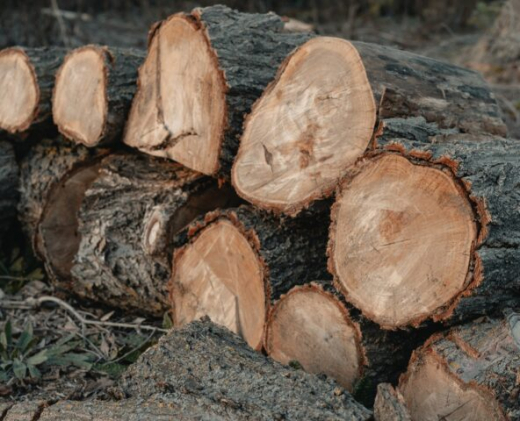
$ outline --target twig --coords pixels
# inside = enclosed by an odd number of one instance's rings
[[[155,332],[152,332],[146,339],[137,346],[126,353],[122,356],[117,358],[118,359],[108,361],[105,363],[103,364],[116,363],[122,360],[134,352],[137,351],[147,343],[153,336]]]
[[[61,14],[58,5],[57,0],[51,0],[51,6],[54,13],[54,15],[58,22],[58,24],[60,31],[64,44],[65,47],[70,47],[69,39],[67,38],[65,25]]]

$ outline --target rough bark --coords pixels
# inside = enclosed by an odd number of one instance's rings
[[[272,327],[277,309],[291,293],[300,293],[318,292],[333,300],[341,308],[343,313],[355,330],[355,339],[358,350],[358,355],[349,355],[350,358],[359,358],[359,370],[353,384],[353,394],[356,399],[369,407],[373,407],[377,388],[379,384],[385,382],[396,383],[399,377],[405,370],[412,353],[429,335],[426,330],[413,332],[407,331],[390,331],[381,329],[377,324],[369,320],[344,300],[343,296],[334,288],[331,281],[317,281],[307,285],[293,288],[287,295],[283,295],[270,312],[266,325],[265,348],[269,355],[273,350],[269,345]],[[316,354],[317,360],[324,357]],[[324,334],[322,341],[328,340]],[[301,348],[307,345],[301,342]]]
[[[377,394],[374,409],[374,417],[376,421],[411,421],[411,417],[400,392],[387,383],[380,383],[377,388]]]
[[[207,321],[195,322],[160,339],[159,343],[141,356],[138,362],[125,373],[119,383],[123,393],[130,398],[137,397],[146,398],[154,394],[167,392],[191,397],[194,401],[211,402],[213,407],[220,406],[226,410],[231,418],[268,420],[275,419],[370,419],[371,413],[359,404],[346,392],[330,380],[324,380],[300,371],[285,367],[250,349],[242,339],[226,330]]]
[[[4,237],[8,231],[12,222],[17,219],[17,208],[19,197],[19,170],[13,147],[10,143],[4,141],[0,141],[0,245],[3,243]]]
[[[18,403],[11,403],[9,407],[5,410],[3,416],[0,413],[1,421],[32,421],[37,420],[43,409],[44,402],[22,402]]]
[[[53,140],[45,139],[33,147],[25,157],[21,164],[20,197],[18,212],[22,227],[38,256],[43,258],[44,253],[37,229],[49,194],[56,185],[73,170],[85,164],[106,152],[101,150],[94,152],[90,151],[82,146],[74,146],[61,137]]]
[[[102,302],[118,308],[160,316],[168,306],[166,287],[170,274],[172,247],[175,241],[175,235],[197,216],[217,207],[224,207],[234,200],[234,194],[227,188],[219,189],[214,180],[206,178],[179,165],[157,158],[129,155],[115,155],[104,160],[99,175],[85,193],[78,216],[81,241],[71,272],[73,279],[69,286],[76,294]]]
[[[32,48],[13,47],[1,51],[1,54],[11,54],[13,51],[20,52],[26,56],[30,64],[34,81],[38,94],[38,99],[29,117],[22,123],[12,126],[0,127],[0,129],[12,134],[16,134],[26,132],[30,129],[48,135],[55,135],[56,129],[52,122],[52,106],[51,102],[52,94],[55,82],[55,75],[67,51],[66,49],[56,47]]]
[[[288,32],[284,31],[284,23],[280,17],[272,13],[266,14],[251,14],[241,13],[221,5],[194,10],[190,15],[175,15],[164,21],[153,30],[150,46],[161,36],[161,30],[172,19],[183,18],[203,33],[209,46],[209,50],[218,68],[219,83],[225,94],[224,103],[219,105],[225,107],[224,120],[218,129],[218,143],[210,147],[218,150],[218,159],[211,165],[211,169],[202,169],[197,165],[191,168],[214,176],[228,178],[231,166],[237,150],[244,117],[250,110],[253,103],[262,93],[267,85],[274,77],[279,65],[292,50],[310,38],[310,34]],[[188,134],[176,133],[174,128],[168,128],[161,113],[161,104],[158,103],[159,114],[158,119],[165,136],[148,142],[126,136],[125,142],[145,152],[155,155],[172,157],[169,151]],[[137,119],[138,115],[132,111],[129,119]],[[212,98],[213,103],[219,102],[219,98]],[[162,60],[159,53],[158,64]],[[161,95],[159,86],[158,101]],[[186,165],[186,162],[178,161]]]
[[[483,407],[493,409],[494,419],[501,420],[520,420],[520,407],[518,399],[520,392],[519,374],[520,370],[520,316],[513,313],[506,319],[492,320],[484,318],[469,324],[455,328],[447,333],[433,336],[425,345],[414,353],[406,374],[401,377],[399,387],[402,392],[413,419],[451,419],[450,414],[455,419],[470,419],[464,417],[464,411],[480,407],[481,412],[476,412],[471,419],[484,419],[481,411]],[[440,373],[446,376],[441,390],[422,383],[423,379],[420,370],[421,364],[433,364]],[[434,402],[438,395],[448,393],[461,396],[457,402],[443,401],[446,405],[440,405],[432,411],[430,402]],[[432,389],[427,391],[428,395],[427,402],[422,401],[420,385]],[[458,407],[452,408],[456,402]]]
[[[520,301],[520,280],[518,264],[520,260],[520,226],[517,216],[520,200],[517,186],[520,181],[520,142],[488,136],[479,136],[457,133],[453,130],[441,130],[434,124],[425,124],[424,120],[412,118],[385,121],[386,133],[376,140],[376,154],[397,153],[420,165],[437,166],[447,171],[461,183],[473,208],[478,228],[478,235],[463,291],[430,316],[435,320],[440,320],[446,323],[453,323],[469,320],[501,310],[505,306],[515,306]]]
[[[73,119],[72,121],[60,120],[54,111],[54,121],[62,134],[73,141],[90,146],[104,145],[120,139],[136,89],[138,68],[144,59],[145,53],[139,50],[103,47],[90,45],[73,50],[66,57],[56,76],[56,87],[53,98],[53,107],[56,107],[56,93],[60,87],[60,77],[65,66],[79,54],[86,51],[93,51],[103,58],[104,65],[103,69],[99,69],[99,75],[104,81],[103,88],[105,95],[105,103],[102,111],[103,117],[99,135],[93,139],[88,139],[85,130],[74,131],[69,128],[70,123],[78,123]],[[76,106],[78,99],[74,96],[65,98],[65,102],[59,105],[67,108]],[[83,110],[79,118],[85,121],[85,128],[88,124],[90,114],[88,110]],[[81,86],[77,88],[87,88],[85,85]],[[98,105],[93,103],[92,107]],[[93,75],[83,75],[88,77]],[[87,83],[83,81],[78,83]]]

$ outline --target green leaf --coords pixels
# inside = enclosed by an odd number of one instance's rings
[[[28,323],[17,342],[16,347],[20,352],[25,352],[27,348],[33,339],[33,331],[32,324]]]
[[[9,379],[9,377],[5,371],[0,371],[0,382],[2,383],[6,383]]]
[[[28,274],[27,277],[30,280],[38,280],[40,281],[44,279],[45,277],[44,272],[43,274],[42,268],[37,268]]]
[[[108,362],[110,363],[100,364],[94,364],[92,369],[106,373],[112,378],[116,378],[120,376],[128,367],[128,366],[121,364]]]
[[[36,354],[28,358],[27,357],[26,363],[29,364],[36,366],[48,360],[47,351],[48,350],[44,349]]]
[[[68,366],[73,365],[79,368],[83,368],[88,370],[92,367],[93,363],[93,358],[90,354],[69,353],[67,354],[53,357],[48,359],[47,364],[49,365]]]
[[[162,324],[163,329],[172,329],[173,327],[173,322],[168,312],[164,313]]]
[[[29,373],[30,377],[35,378],[39,378],[41,377],[41,373],[39,369],[33,365],[29,364],[27,366]]]
[[[23,257],[18,257],[10,266],[9,271],[12,273],[22,273],[23,271],[23,264],[24,260]]]
[[[7,340],[5,331],[1,331],[3,332],[0,332],[0,350],[4,350],[7,351]]]
[[[21,380],[23,380],[26,376],[27,366],[19,360],[17,358],[13,363],[13,370],[15,377]]]

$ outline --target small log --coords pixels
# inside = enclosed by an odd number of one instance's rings
[[[84,194],[78,214],[79,247],[70,270],[72,281],[67,287],[80,296],[92,299],[118,308],[136,312],[160,315],[169,307],[166,286],[170,277],[171,261],[176,234],[184,228],[196,217],[216,208],[236,205],[236,197],[229,186],[219,189],[216,180],[204,177],[173,162],[144,155],[116,155],[106,158],[101,164],[99,174]],[[57,241],[51,234],[44,243],[51,245]]]
[[[13,47],[0,51],[0,90],[2,94],[0,98],[0,129],[12,134],[22,133],[32,129],[37,129],[50,133],[55,132],[51,116],[51,100],[55,79],[55,74],[60,65],[66,53],[66,49],[56,48],[29,48]]]
[[[4,241],[4,237],[9,230],[10,226],[17,216],[17,207],[19,199],[19,184],[20,180],[19,169],[14,150],[12,145],[5,141],[0,141],[0,246]]]
[[[368,147],[373,136],[376,119],[416,116],[424,116],[427,122],[433,122],[444,128],[460,128],[463,132],[505,135],[507,131],[494,96],[478,73],[407,52],[376,45],[358,42],[350,42],[336,38],[318,37],[303,44],[290,55],[280,68],[273,82],[255,104],[245,123],[238,153],[232,169],[232,181],[239,195],[259,207],[291,215],[295,215],[315,200],[331,196],[339,182]]]
[[[376,149],[359,162],[351,175],[340,187],[332,213],[329,250],[329,270],[334,274],[336,284],[348,301],[361,310],[366,317],[389,329],[418,325],[428,319],[453,324],[495,312],[506,306],[517,303],[520,296],[519,262],[520,258],[520,225],[517,217],[520,201],[517,187],[520,181],[520,142],[516,141],[443,131],[433,124],[417,128],[413,140],[383,135],[377,139]],[[398,133],[410,123],[404,119],[387,123],[386,132]]]
[[[98,157],[103,155],[107,152],[99,150],[95,152],[89,150],[82,146],[76,146],[60,137],[53,140],[45,139],[32,147],[21,163],[20,188],[20,200],[18,208],[18,212],[22,227],[34,250],[36,255],[43,259],[45,258],[45,252],[42,247],[42,240],[38,228],[44,209],[49,202],[47,197],[59,183],[78,168],[88,166],[90,162],[94,162]],[[74,213],[68,198],[63,204],[70,212]]]
[[[226,210],[207,214],[203,221],[197,221],[188,230],[189,242],[183,247],[176,250],[170,287],[170,297],[174,326],[181,326],[206,315],[216,322],[239,334],[255,349],[261,349],[265,321],[272,301],[298,284],[328,277],[325,254],[329,219],[327,212],[307,213],[296,219],[280,219],[249,207]]]
[[[413,350],[426,339],[424,332],[394,332],[382,330],[374,323],[368,320],[347,304],[333,288],[330,281],[323,281],[293,288],[274,305],[270,312],[265,331],[265,348],[269,356],[284,364],[299,363],[307,371],[318,374],[322,373],[331,377],[348,390],[361,402],[368,406],[373,406],[377,385],[382,382],[396,382],[405,369]]]
[[[284,32],[284,21],[274,14],[241,14],[222,5],[195,10],[190,14],[179,13],[170,17],[152,29],[148,54],[139,76],[139,87],[131,110],[124,141],[129,145],[149,154],[170,158],[196,171],[215,176],[229,178],[229,171],[238,147],[238,138],[241,134],[244,115],[249,112],[252,105],[275,75],[278,66],[293,49],[310,38],[310,34]]]
[[[400,380],[399,388],[403,395],[410,412],[412,419],[428,421],[445,419],[481,421],[496,420],[504,421],[520,419],[520,407],[519,403],[520,389],[519,375],[520,371],[520,319],[510,317],[509,320],[490,320],[482,319],[470,324],[455,328],[446,334],[433,336],[425,345],[414,353],[406,373]]]
[[[145,352],[136,363],[125,372],[119,383],[122,394],[130,398],[138,397],[144,399],[155,394],[174,394],[184,396],[187,401],[204,403],[210,400],[213,408],[219,406],[230,413],[231,419],[247,419],[270,420],[276,419],[301,420],[345,419],[350,420],[369,420],[372,413],[358,403],[332,380],[324,380],[304,372],[283,366],[249,348],[244,341],[224,328],[215,325],[207,321],[195,322],[160,339],[158,344]]]
[[[145,53],[137,50],[111,48],[89,45],[71,51],[66,57],[56,76],[55,90],[53,96],[53,119],[59,130],[65,137],[89,147],[105,144],[118,140],[122,133],[136,88],[137,71],[144,58]]]
[[[404,399],[400,392],[387,383],[380,383],[377,388],[377,394],[374,406],[374,415],[375,421],[412,421],[408,410],[404,401]]]

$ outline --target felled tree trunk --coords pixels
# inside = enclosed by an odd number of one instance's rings
[[[434,336],[420,349],[414,353],[407,371],[400,380],[399,386],[413,419],[426,421],[444,419],[470,419],[476,421],[499,420],[520,420],[520,406],[518,400],[520,389],[518,374],[520,370],[520,319],[517,315],[505,320],[488,320],[484,319],[453,329],[448,334]]]
[[[282,65],[274,81],[256,103],[246,121],[237,156],[232,169],[232,180],[238,194],[248,201],[260,207],[278,212],[295,215],[315,200],[330,196],[340,180],[363,154],[373,137],[376,120],[401,117],[422,116],[429,122],[438,124],[442,128],[457,128],[464,132],[506,135],[506,128],[494,97],[478,73],[414,54],[381,46],[358,42],[350,42],[336,38],[318,37],[307,42],[294,51]]]
[[[377,394],[374,409],[374,415],[375,421],[411,421],[411,418],[403,397],[400,392],[387,383],[380,383],[377,388]]]
[[[42,239],[39,232],[38,226],[45,208],[49,202],[48,198],[51,192],[65,179],[80,168],[88,167],[107,152],[100,150],[93,152],[81,146],[72,145],[67,141],[60,137],[53,140],[44,140],[31,148],[21,164],[20,187],[20,200],[18,208],[18,213],[23,229],[32,245],[35,252],[40,258],[45,259],[45,252],[42,247]],[[74,206],[69,197],[59,204],[73,215],[79,206],[79,202]],[[73,187],[75,194],[79,192],[79,186]],[[55,206],[56,197],[50,203]]]
[[[109,48],[91,45],[72,50],[66,57],[56,76],[56,85],[53,97],[53,118],[60,132],[69,139],[89,147],[112,142],[119,139],[122,133],[136,88],[137,76],[137,71],[144,58],[145,53],[137,50]]]
[[[79,247],[70,270],[72,277],[69,288],[77,294],[122,309],[161,316],[169,306],[167,297],[166,286],[170,277],[171,259],[176,234],[198,216],[216,208],[236,205],[234,193],[227,186],[219,190],[216,180],[204,177],[175,163],[147,156],[113,155],[102,162],[99,173],[84,195],[78,214]],[[46,243],[52,245],[55,240],[51,235]]]
[[[224,6],[196,9],[190,14],[175,14],[152,29],[148,56],[140,71],[139,86],[130,115],[124,142],[152,155],[167,157],[204,174],[227,178],[238,146],[238,138],[241,134],[244,115],[249,112],[252,105],[275,75],[278,66],[293,49],[310,38],[311,34],[286,32],[281,18],[273,14],[247,14],[234,11]]]
[[[0,141],[0,247],[4,242],[4,237],[9,230],[10,226],[17,216],[17,208],[19,197],[19,170],[13,147],[10,143],[4,141]]]
[[[516,304],[520,297],[520,281],[518,265],[520,258],[520,227],[517,215],[520,202],[517,187],[520,181],[520,141],[451,133],[430,124],[416,129],[412,140],[384,135],[377,139],[376,149],[357,165],[352,175],[342,185],[332,212],[333,223],[330,231],[329,265],[337,286],[351,303],[361,310],[365,316],[389,329],[418,325],[428,319],[451,324],[493,313],[506,306]],[[418,119],[387,121],[386,131],[411,133],[405,127],[416,124]]]
[[[189,242],[175,252],[170,291],[174,325],[180,326],[206,315],[216,322],[241,335],[255,349],[261,348],[265,320],[272,301],[295,285],[328,277],[325,254],[329,219],[327,212],[309,213],[298,218],[281,220],[264,212],[247,206],[225,211],[217,211],[206,215],[203,221],[197,221],[189,228]]]
[[[270,312],[265,331],[265,348],[269,356],[282,363],[291,365],[299,364],[307,371],[318,374],[323,373],[333,378],[352,393],[359,401],[368,406],[373,406],[377,385],[382,382],[396,382],[399,376],[405,369],[413,350],[427,337],[424,332],[394,332],[382,330],[374,323],[361,316],[358,311],[347,305],[340,295],[333,288],[330,281],[323,281],[293,288],[276,303]]]
[[[14,47],[0,51],[0,90],[2,94],[0,98],[0,129],[12,134],[25,132],[31,129],[38,129],[48,134],[55,132],[51,115],[51,98],[55,80],[55,74],[67,51],[60,48],[28,48]]]

